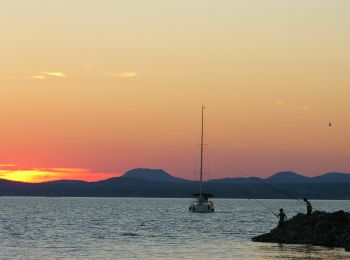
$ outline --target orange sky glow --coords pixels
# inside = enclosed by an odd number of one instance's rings
[[[156,0],[140,1],[78,0],[42,1],[0,0],[0,99],[0,178],[22,181],[37,182],[60,179],[75,179],[93,181],[117,176],[132,168],[161,168],[175,176],[192,179],[198,178],[200,127],[200,105],[206,105],[205,118],[205,179],[228,177],[243,177],[231,169],[238,169],[254,176],[266,177],[283,170],[291,170],[311,177],[332,171],[350,172],[350,72],[350,1],[336,0],[301,1],[259,0],[235,1],[186,0],[170,1]]]
[[[0,179],[4,179],[8,180],[24,182],[33,182],[31,183],[43,182],[59,180],[82,180],[90,182],[98,181],[120,176],[122,174],[104,173],[94,173],[87,169],[71,168],[58,168],[36,169],[18,169],[16,165],[6,164],[4,165],[0,165]]]

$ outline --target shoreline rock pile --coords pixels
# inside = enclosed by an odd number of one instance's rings
[[[309,244],[328,247],[343,247],[346,251],[350,251],[350,213],[347,213],[342,210],[333,213],[329,213],[318,211],[313,212],[311,216],[300,213],[284,223],[283,227],[273,229],[268,233],[257,236],[251,239],[255,242],[289,243],[290,244]]]

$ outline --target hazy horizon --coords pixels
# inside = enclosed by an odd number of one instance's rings
[[[44,176],[44,178],[37,179],[29,178],[26,179],[27,176],[23,176],[23,180],[18,180],[18,175],[14,176],[9,175],[4,178],[0,178],[0,180],[19,181],[27,183],[41,183],[53,181],[78,181],[95,182],[107,180],[107,179],[123,177],[123,175],[130,171],[135,170],[164,170],[161,169],[135,168],[134,168],[120,174],[102,174],[96,175],[89,179],[81,179],[81,172],[70,172],[66,170],[66,172],[62,169],[55,169],[37,170],[36,174],[43,174],[40,176]],[[294,173],[302,176],[311,178],[314,177],[322,176],[329,173],[348,174],[350,175],[350,173],[344,172],[333,172],[335,171],[320,173],[313,176],[307,176],[303,174],[298,172],[288,171],[283,171],[272,173],[266,176],[252,176],[248,175],[249,173],[244,172],[239,174],[239,170],[236,170],[232,176],[222,177],[204,178],[203,180],[205,181],[217,179],[234,178],[232,179],[239,178],[247,179],[250,178],[261,178],[265,179],[281,173]],[[173,177],[180,178],[193,181],[198,181],[199,177],[197,176],[193,178],[184,178],[180,176],[177,176],[165,171],[165,172]],[[50,174],[51,179],[45,179],[45,174]],[[62,172],[65,173],[70,173],[63,176],[61,176]],[[91,172],[85,169],[87,175]],[[21,170],[24,171],[31,171],[29,170]]]

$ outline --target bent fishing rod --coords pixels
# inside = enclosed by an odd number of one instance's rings
[[[228,168],[232,171],[239,173],[251,179],[261,183],[266,186],[278,192],[291,199],[293,199],[304,205],[305,205],[305,202],[303,200],[299,199],[296,197],[292,195],[291,195],[284,191],[274,186],[267,183],[261,179],[260,178],[254,177],[249,175],[243,171],[236,169],[232,167],[226,167]],[[317,208],[313,207],[314,210],[318,210]]]

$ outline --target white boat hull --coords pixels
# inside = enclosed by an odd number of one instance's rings
[[[196,201],[192,203],[189,208],[189,211],[195,213],[214,213],[214,207],[212,202],[211,201],[205,202],[200,202]]]

